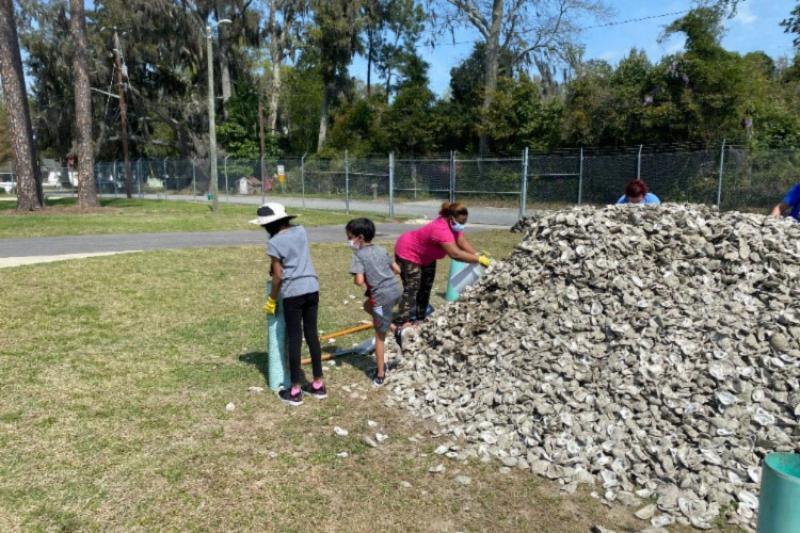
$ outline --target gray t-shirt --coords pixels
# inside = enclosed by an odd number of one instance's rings
[[[392,260],[383,247],[374,245],[367,245],[358,250],[353,252],[350,274],[364,274],[368,286],[372,295],[379,304],[386,305],[399,299],[402,294],[402,288],[391,268]]]
[[[283,269],[283,275],[279,294],[279,298],[290,298],[319,291],[319,282],[311,260],[306,230],[301,226],[293,226],[271,237],[267,244],[267,255],[280,259]]]

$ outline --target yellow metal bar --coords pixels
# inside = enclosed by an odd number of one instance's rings
[[[319,337],[321,341],[323,341],[344,336],[355,333],[367,330],[373,328],[372,324],[365,323],[328,334]]]

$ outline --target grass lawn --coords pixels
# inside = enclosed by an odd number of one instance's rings
[[[265,318],[262,311],[267,266],[261,246],[235,248],[159,251],[3,269],[0,345],[0,530],[209,530],[356,531],[586,531],[595,523],[625,530],[646,527],[626,510],[606,507],[584,492],[566,497],[557,486],[527,472],[500,473],[498,463],[456,463],[431,453],[441,441],[432,437],[425,424],[404,411],[383,406],[386,391],[372,389],[365,371],[371,367],[370,358],[352,357],[325,368],[330,394],[322,403],[309,398],[299,409],[286,408],[271,393],[251,393],[249,386],[265,386]],[[311,247],[322,285],[321,330],[329,331],[363,320],[360,295],[347,274],[350,251],[340,244]],[[495,230],[470,236],[476,245],[502,258],[520,237]],[[366,447],[361,436],[376,432],[366,424],[369,418],[390,438],[377,449]],[[447,262],[441,262],[436,293],[443,292]],[[458,474],[470,475],[473,483],[463,487],[452,480]],[[430,475],[428,469],[443,461],[448,471]],[[334,435],[336,425],[350,430],[347,438]],[[184,205],[170,212],[175,221]]]
[[[47,209],[39,212],[16,213],[16,202],[0,202],[0,238],[17,238],[69,235],[131,233],[178,232],[182,231],[263,230],[247,223],[255,216],[256,205],[234,205],[220,203],[218,213],[212,213],[207,202],[198,203],[181,201],[126,199],[100,199],[102,208],[82,211],[75,207],[75,199],[49,199]],[[307,210],[290,208],[289,213],[299,215],[298,222],[308,226],[343,224],[356,215],[337,211]],[[370,214],[370,218],[377,221],[385,221],[387,216]]]

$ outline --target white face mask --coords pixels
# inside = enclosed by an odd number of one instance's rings
[[[347,245],[350,248],[357,251],[358,249],[359,251],[360,247],[358,243],[356,241],[352,240],[348,240]]]

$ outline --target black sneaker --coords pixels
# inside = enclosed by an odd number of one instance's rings
[[[308,394],[317,399],[317,400],[321,400],[327,398],[327,393],[326,388],[324,384],[318,389],[314,389],[313,385],[311,383],[306,390]]]
[[[282,402],[288,405],[294,406],[298,406],[303,404],[302,391],[298,391],[297,394],[293,395],[291,393],[291,388],[286,388],[279,391],[278,394],[279,397]]]

